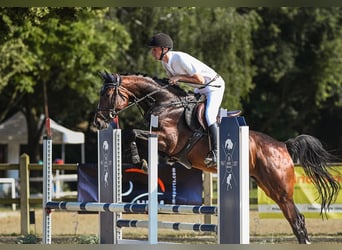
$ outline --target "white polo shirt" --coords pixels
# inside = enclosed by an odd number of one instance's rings
[[[205,115],[207,122],[209,126],[213,124],[217,121],[217,116],[222,100],[224,92],[225,86],[224,80],[220,77],[216,78],[217,73],[211,68],[197,59],[186,53],[177,51],[169,51],[168,53],[169,59],[167,64],[162,60],[162,64],[168,75],[170,77],[177,75],[188,75],[192,76],[197,73],[203,76],[205,81],[205,84],[209,82],[214,79],[212,86],[211,83],[203,88],[196,87],[194,90],[195,93],[199,93],[205,95],[207,100],[206,103]]]
[[[192,76],[197,73],[203,76],[206,84],[218,74],[211,68],[199,60],[192,56],[186,53],[178,51],[169,51],[168,54],[169,59],[167,64],[162,60],[162,64],[168,75],[170,77],[177,75],[188,75]]]

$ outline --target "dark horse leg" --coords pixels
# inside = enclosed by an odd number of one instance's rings
[[[305,218],[299,211],[295,205],[293,199],[287,200],[286,201],[286,198],[279,201],[278,204],[283,213],[288,221],[291,227],[293,232],[297,238],[298,242],[301,244],[310,244],[310,240],[309,240],[305,223]]]
[[[143,160],[146,159],[147,155],[147,148],[144,144],[140,145],[141,141],[137,139],[137,136],[139,136],[139,132],[137,130],[133,129],[122,130],[122,161],[125,163],[129,163],[134,164],[140,166],[143,164]],[[144,149],[145,149],[146,147],[146,153]]]
[[[258,168],[257,178],[255,177],[257,184],[270,198],[276,202],[286,218],[290,225],[292,230],[296,237],[299,243],[304,244],[310,243],[307,232],[305,224],[305,219],[303,215],[299,212],[295,205],[292,197],[293,195],[293,185],[292,181],[288,182],[279,175],[278,169],[274,169],[274,171],[270,172],[263,172],[267,169],[263,168]],[[289,167],[284,175],[288,177],[294,175],[291,170],[294,168]]]
[[[148,149],[148,137],[149,131],[142,130],[136,129],[131,129],[127,130],[122,130],[122,161],[125,163],[131,163],[144,170],[147,171]],[[168,161],[169,157],[160,152],[159,153],[159,158],[158,162],[162,164],[170,164]]]
[[[295,205],[292,196],[290,191],[290,193],[286,193],[286,192],[287,191],[279,189],[282,187],[278,187],[278,191],[284,191],[283,196],[277,195],[279,194],[265,193],[272,199],[276,202],[283,213],[285,217],[289,223],[293,232],[297,239],[300,244],[310,244],[310,240],[309,240],[305,223],[305,218],[299,211]]]

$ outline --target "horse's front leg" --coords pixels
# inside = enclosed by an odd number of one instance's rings
[[[128,163],[132,163],[139,166],[144,169],[147,167],[148,153],[148,139],[150,132],[144,130],[132,129],[134,130],[124,131],[123,138],[123,147],[125,148],[123,151],[123,158],[124,162]],[[173,133],[171,128],[170,131],[166,132],[161,130],[155,131],[158,136],[158,147],[159,163],[166,164],[170,164],[170,157],[174,152],[177,149],[175,139],[177,139],[177,134]]]
[[[138,166],[144,169],[147,167],[147,162],[146,160],[148,156],[148,144],[147,140],[148,139],[143,136],[142,135],[144,131],[140,130],[136,130],[132,129],[134,130],[123,130],[122,133],[122,159],[124,163],[130,163]]]

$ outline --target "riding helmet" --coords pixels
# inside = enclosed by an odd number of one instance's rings
[[[149,47],[159,47],[172,49],[173,47],[173,41],[170,36],[164,33],[159,33],[155,35],[154,35],[151,40],[148,44]]]

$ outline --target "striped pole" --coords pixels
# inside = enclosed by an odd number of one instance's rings
[[[159,228],[176,230],[178,231],[183,230],[188,230],[196,232],[217,232],[217,225],[213,224],[207,224],[191,223],[169,222],[164,222],[158,221],[158,226]],[[121,219],[117,221],[117,226],[121,228],[124,227],[145,228],[149,228],[149,223],[148,221],[140,220],[125,220]]]
[[[195,206],[191,205],[169,205],[163,204],[165,205],[158,205],[159,209],[159,213],[164,213],[193,214],[200,214],[217,215],[218,210],[216,206],[212,206],[198,205]]]
[[[78,211],[104,212],[115,212],[136,213],[140,213],[144,214],[148,213],[148,204],[124,203],[118,203],[120,204],[112,203],[105,203],[83,202],[71,202],[55,201],[51,201],[46,203],[45,207],[49,209],[61,210]],[[217,210],[218,210],[216,206],[206,206],[194,205],[196,206],[188,205],[178,205],[158,204],[158,213],[171,214],[202,214],[217,215]]]

